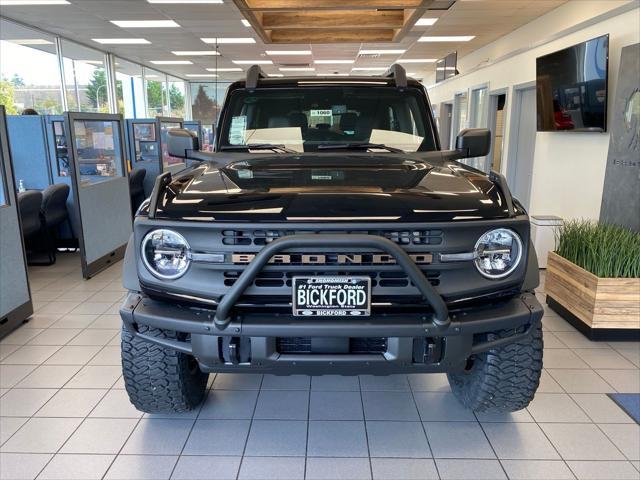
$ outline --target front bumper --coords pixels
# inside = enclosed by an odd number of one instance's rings
[[[525,293],[507,300],[483,305],[475,308],[449,312],[449,320],[445,326],[432,313],[424,314],[413,313],[379,314],[370,317],[302,318],[290,315],[240,312],[230,317],[223,328],[216,324],[216,310],[185,307],[155,300],[136,293],[130,293],[120,311],[126,329],[140,339],[192,355],[197,359],[203,372],[268,372],[280,374],[373,374],[447,372],[462,370],[469,356],[499,346],[522,340],[541,321],[543,309],[533,294]],[[374,353],[351,353],[347,351],[325,349],[304,353],[283,352],[279,350],[279,338],[300,338],[326,339],[329,345],[345,345],[341,340],[373,337],[385,339],[385,351]],[[180,332],[179,340],[170,340],[146,335],[139,330],[141,325]],[[506,330],[512,333],[496,340],[487,339],[486,333]]]

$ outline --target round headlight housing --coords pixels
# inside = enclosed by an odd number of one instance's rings
[[[498,279],[503,278],[511,274],[518,266],[522,257],[522,253],[523,249],[521,240],[517,233],[509,229],[501,228],[489,231],[482,235],[475,246],[475,257],[474,261],[477,269],[484,276],[491,279]]]
[[[147,269],[155,276],[161,279],[168,280],[174,280],[184,275],[188,269],[190,264],[190,248],[188,243],[184,237],[178,233],[174,231],[166,229],[157,229],[146,234],[142,242],[141,251],[143,261]]]

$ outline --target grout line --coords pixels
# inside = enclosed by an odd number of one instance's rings
[[[262,386],[264,382],[264,373],[260,379],[260,383],[259,387],[258,392],[249,424],[249,426],[242,453],[240,462],[238,466],[238,470],[236,476],[236,480],[238,480],[240,475],[241,469],[244,459],[248,443],[251,433],[255,414],[260,397]],[[308,423],[307,425],[307,435],[308,433]]]
[[[360,374],[357,377],[362,408],[363,416],[363,422],[365,433],[365,438],[367,449],[368,459],[370,474],[370,478],[373,479],[374,477],[369,441],[367,418],[365,409],[364,405],[364,401],[362,388],[362,384]]]
[[[439,479],[442,478],[436,460],[425,426],[425,421],[421,418],[420,410],[417,405],[417,402],[415,398],[415,392],[411,383],[407,375],[407,380],[409,384],[409,389],[415,405],[418,412],[418,415],[420,419],[420,423],[423,433],[425,436],[431,457],[437,474]]]

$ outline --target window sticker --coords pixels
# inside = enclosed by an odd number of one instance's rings
[[[310,116],[321,117],[333,116],[332,115],[332,110],[328,109],[323,109],[325,110],[311,110],[310,112]]]
[[[234,116],[232,119],[229,135],[229,140],[230,144],[235,145],[241,145],[245,143],[245,136],[247,120],[247,116]]]

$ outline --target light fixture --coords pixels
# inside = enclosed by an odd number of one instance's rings
[[[278,71],[285,72],[311,72],[315,71],[315,68],[311,67],[283,67],[278,69],[280,70]]]
[[[223,4],[223,0],[147,0],[148,3],[154,4]]]
[[[232,61],[234,64],[241,65],[271,65],[274,63],[270,60],[234,60]]]
[[[359,55],[372,55],[399,54],[403,54],[407,51],[404,49],[364,49],[359,51]]]
[[[189,65],[193,64],[193,62],[188,60],[154,60],[150,61],[150,63],[158,65]]]
[[[266,75],[268,75],[268,77],[284,77],[284,74],[278,73],[271,73]]]
[[[385,71],[389,68],[385,67],[355,67],[351,69],[353,70],[351,71]]]
[[[256,43],[255,39],[251,37],[237,37],[235,38],[229,37],[225,38],[201,38],[202,41],[208,44],[252,44]]]
[[[421,63],[433,63],[437,61],[437,59],[427,58],[425,59],[401,59],[397,60],[397,63],[410,63],[414,64]]]
[[[53,42],[43,39],[10,39],[6,41],[8,41],[15,44],[22,45],[48,45],[53,44]]]
[[[316,64],[351,64],[355,63],[355,60],[341,59],[343,60],[314,60],[315,65]]]
[[[177,56],[215,56],[220,55],[218,51],[212,50],[208,50],[204,51],[172,51],[173,54]]]
[[[110,22],[119,27],[124,28],[174,28],[181,26],[172,20],[113,20]]]
[[[475,38],[472,34],[467,36],[424,36],[419,38],[418,42],[464,42],[469,41]]]
[[[241,19],[241,23],[246,27],[251,27],[251,25],[249,21],[245,19]]]
[[[41,5],[68,5],[70,2],[67,0],[0,0],[0,6],[18,6]]]
[[[243,70],[242,68],[236,67],[227,67],[223,68],[206,68],[207,71],[214,72],[242,72]]]
[[[191,78],[206,78],[204,77],[211,78],[215,78],[219,76],[216,74],[187,74],[184,76]]]
[[[431,26],[435,24],[438,20],[438,18],[420,18],[415,24],[415,26]]]
[[[102,44],[115,44],[113,45],[122,44],[152,44],[148,40],[141,38],[93,38],[92,41]]]
[[[273,56],[281,55],[286,56],[306,55],[310,55],[312,54],[311,50],[268,50],[264,52],[268,55]]]

